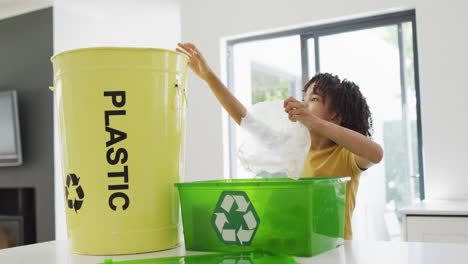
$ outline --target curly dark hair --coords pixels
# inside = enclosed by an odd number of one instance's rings
[[[341,117],[341,121],[340,125],[347,128],[355,131],[368,137],[372,137],[372,116],[365,98],[360,91],[359,87],[355,83],[345,79],[341,82],[338,76],[327,73],[317,73],[312,79],[308,81],[304,87],[304,95],[312,83],[314,83],[313,89],[313,93],[323,97],[323,104],[327,100],[330,102],[329,107],[329,111],[336,113]]]

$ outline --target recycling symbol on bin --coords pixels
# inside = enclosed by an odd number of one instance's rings
[[[260,221],[253,205],[250,201],[246,193],[241,191],[224,191],[220,196],[216,207],[213,213],[211,223],[217,234],[219,239],[225,244],[230,245],[236,245],[247,246],[251,244],[259,225]]]
[[[80,178],[75,174],[72,173],[67,175],[66,180],[65,192],[65,196],[67,200],[67,205],[69,209],[74,209],[76,213],[82,207],[84,196],[84,192],[82,188],[79,184],[79,182]],[[70,193],[73,189],[74,193]]]

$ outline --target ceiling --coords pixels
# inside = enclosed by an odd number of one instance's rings
[[[53,6],[53,0],[0,0],[0,20],[10,17],[19,15],[30,12],[49,7]]]

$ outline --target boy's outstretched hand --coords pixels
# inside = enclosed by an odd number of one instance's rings
[[[176,50],[188,56],[190,60],[188,65],[201,79],[206,80],[212,72],[206,61],[199,50],[198,50],[196,46],[190,43],[178,43]]]
[[[246,117],[247,110],[242,104],[229,90],[210,68],[201,53],[196,47],[196,46],[190,43],[178,43],[176,50],[179,52],[188,56],[190,60],[188,65],[192,70],[197,75],[206,82],[218,100],[224,108],[234,120],[238,124],[240,124],[242,118]]]

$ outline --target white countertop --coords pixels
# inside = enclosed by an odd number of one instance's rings
[[[425,243],[391,242],[359,241],[346,241],[344,245],[332,250],[323,253],[317,256],[308,258],[295,258],[299,263],[334,264],[405,264],[437,264],[441,263],[446,264],[464,264],[468,263],[468,244],[447,244]],[[68,245],[66,241],[53,241],[48,242],[0,250],[0,263],[11,264],[33,264],[37,263],[58,264],[94,264],[103,262],[106,259],[111,258],[115,261],[120,260],[165,257],[183,255],[200,254],[200,252],[186,252],[183,247],[165,251],[142,254],[114,256],[88,256],[71,254],[68,249]]]
[[[455,216],[453,215],[462,216],[468,216],[468,201],[464,200],[427,200],[411,206],[401,209],[400,212],[404,215],[444,215],[442,216],[448,215]]]

